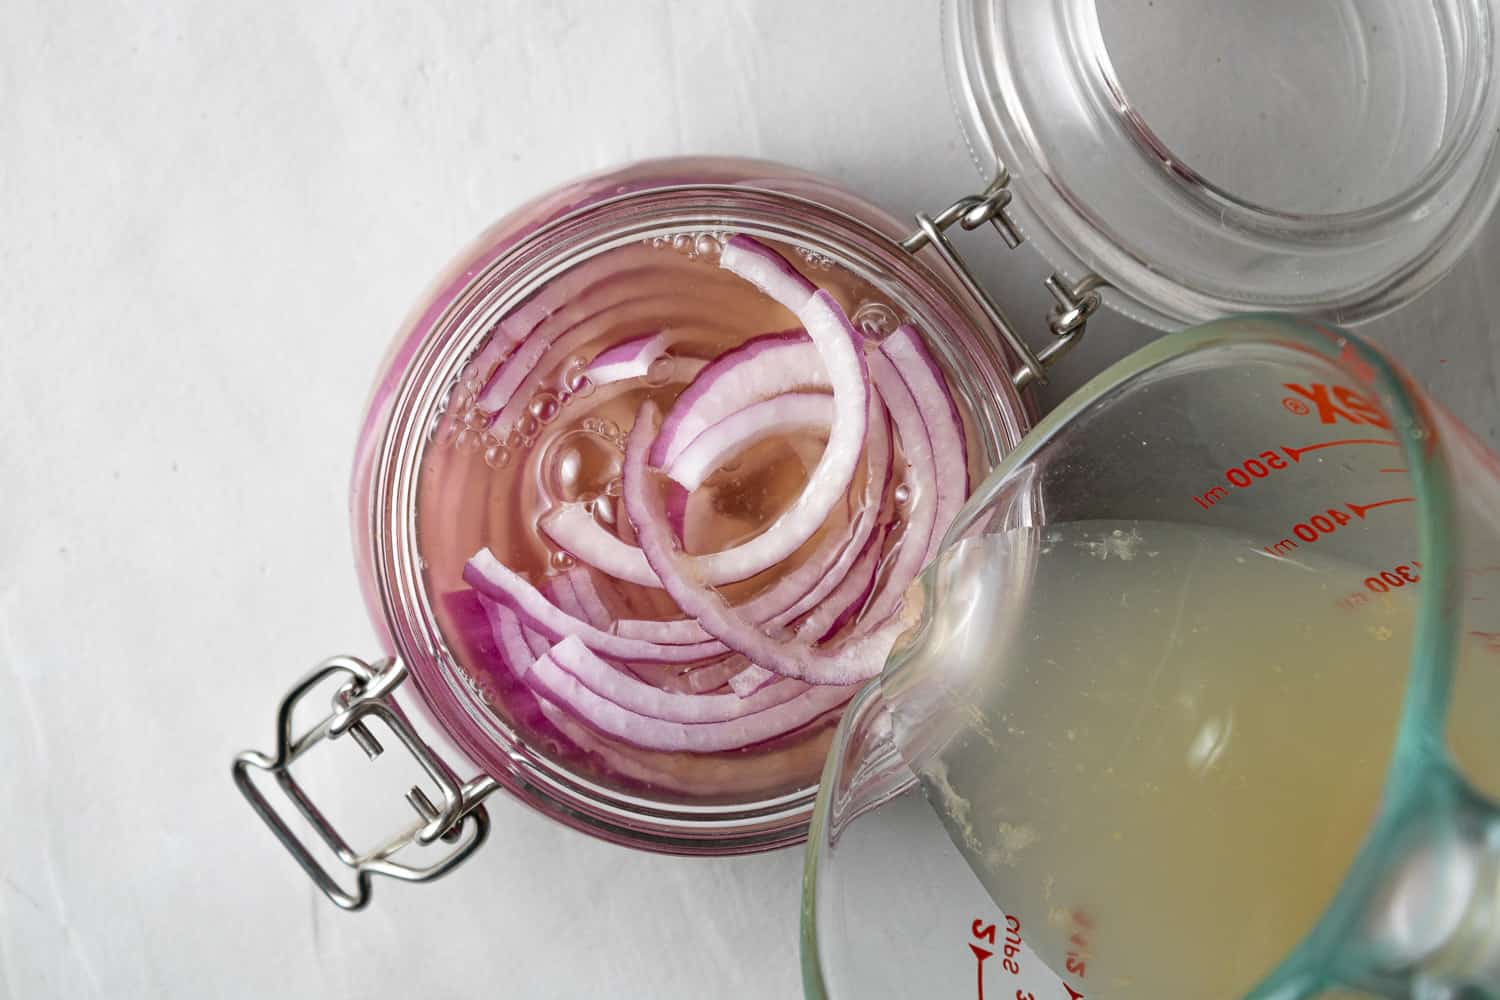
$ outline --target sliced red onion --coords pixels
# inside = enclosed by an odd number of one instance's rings
[[[811,638],[815,643],[824,643],[860,615],[875,588],[884,549],[884,537],[888,532],[882,532],[876,538],[872,539],[849,573],[836,589],[799,625],[798,633]]]
[[[488,549],[481,549],[467,563],[463,572],[464,580],[488,599],[510,606],[526,624],[536,629],[554,643],[565,636],[576,635],[599,653],[626,661],[650,661],[666,663],[685,663],[701,661],[725,652],[726,646],[714,641],[683,645],[668,645],[618,636],[595,627],[562,611],[521,576],[498,561]]]
[[[753,444],[778,436],[809,431],[827,430],[832,422],[833,406],[831,397],[820,393],[792,392],[754,403],[706,428],[663,471],[689,492],[698,489],[705,479],[736,454]]]
[[[742,656],[731,654],[714,664],[691,668],[680,676],[683,690],[698,694],[711,692],[724,688],[729,681],[750,666]]]
[[[889,411],[907,463],[906,485],[909,495],[901,511],[904,524],[898,548],[887,575],[891,585],[883,587],[869,607],[869,618],[877,621],[890,614],[901,600],[907,587],[927,561],[927,552],[936,521],[937,499],[935,484],[938,476],[928,430],[917,402],[895,365],[887,356],[878,352],[868,356],[870,369]]]
[[[481,602],[487,610],[495,642],[506,665],[517,677],[521,677],[537,655],[544,653],[549,646],[539,634],[525,628],[516,614],[512,609],[498,602],[484,600],[481,596]],[[540,653],[532,640],[533,636],[542,643]]]
[[[806,299],[798,314],[820,358],[833,394],[833,412],[827,444],[817,465],[795,502],[764,531],[746,543],[715,553],[693,557],[694,571],[707,583],[718,584],[746,579],[783,561],[813,536],[851,484],[864,447],[870,389],[862,341],[832,296],[818,289]]]
[[[688,724],[696,724],[727,721],[763,711],[789,700],[807,689],[807,685],[796,682],[772,685],[750,698],[741,698],[736,695],[685,694],[663,691],[619,671],[592,652],[575,636],[570,636],[553,645],[548,654],[556,664],[578,679],[591,691],[610,702],[638,714],[665,721]]]
[[[762,667],[750,664],[728,679],[728,684],[737,696],[747,698],[769,684],[783,679],[779,675]]]
[[[811,556],[737,609],[741,616],[755,624],[785,625],[816,607],[842,581],[864,549],[878,521],[882,502],[890,483],[893,456],[890,421],[880,400],[872,398],[867,445],[867,475],[863,498],[847,539],[837,532],[827,532]],[[655,637],[653,641],[673,643],[703,642],[712,639],[694,619],[647,623],[627,618],[616,623],[617,634],[641,638]]]
[[[654,403],[644,402],[626,444],[623,496],[626,512],[636,530],[641,549],[666,590],[685,614],[696,619],[706,631],[756,664],[784,676],[819,684],[850,684],[877,675],[896,640],[915,620],[913,609],[831,650],[816,649],[801,640],[785,641],[771,638],[737,615],[716,592],[695,575],[695,562],[679,551],[667,524],[659,490],[655,490],[645,463],[658,418]],[[662,646],[667,649],[694,648]]]
[[[587,621],[587,617],[571,583],[566,577],[554,577],[546,580],[540,590],[543,595],[566,614]]]
[[[585,371],[588,378],[597,386],[646,376],[652,364],[665,353],[672,340],[664,331],[623,341],[597,355]]]
[[[543,533],[557,545],[583,563],[616,579],[645,587],[661,587],[660,583],[639,549],[627,543],[595,520],[594,515],[581,504],[567,503],[555,507],[540,518],[538,524]]]
[[[688,444],[710,426],[753,403],[805,387],[827,387],[828,381],[815,347],[800,329],[757,336],[726,352],[707,364],[677,397],[665,419],[650,460],[654,468],[668,467]]]
[[[638,280],[643,270],[640,266],[622,267],[619,258],[603,256],[594,258],[555,278],[535,294],[507,313],[499,322],[477,361],[476,370],[487,371],[490,365],[516,357],[518,345],[541,343],[543,350],[524,365],[501,365],[486,380],[476,404],[479,409],[492,413],[501,409],[515,394],[548,346],[568,329],[601,315],[625,301],[640,297]],[[567,326],[551,330],[542,329],[547,320],[571,307],[589,310]],[[509,370],[505,387],[496,384],[508,366]],[[608,296],[600,306],[596,297],[602,293]]]
[[[969,495],[969,470],[964,428],[958,407],[947,382],[916,330],[909,325],[903,325],[881,342],[880,350],[895,363],[896,369],[912,393],[930,437],[935,472],[936,509],[933,533],[926,550],[923,565],[934,556],[953,520]]]
[[[735,235],[728,240],[720,256],[720,266],[753,284],[771,298],[798,315],[817,290],[816,286],[795,269],[784,257],[760,241],[744,235]]]
[[[477,404],[485,410],[494,402],[499,406],[488,425],[497,436],[505,429],[514,427],[527,416],[532,397],[526,387],[540,384],[536,379],[540,366],[547,357],[570,357],[595,342],[611,323],[618,321],[617,306],[601,310],[599,317],[588,317],[577,325],[564,331],[539,333],[519,347],[505,364],[515,366],[514,371],[502,366],[491,381],[490,387]],[[600,372],[597,377],[586,368],[584,372],[595,389],[619,386],[645,374],[633,376],[628,365],[611,365],[609,371]],[[674,360],[669,376],[675,381],[690,381],[706,365],[701,359],[681,358]],[[502,400],[499,394],[508,389],[511,394]],[[651,334],[643,338],[648,340],[665,334]],[[544,345],[544,349],[533,349],[536,344]],[[658,352],[652,362],[664,355]]]
[[[732,750],[772,740],[812,721],[846,701],[854,693],[851,687],[814,687],[763,711],[724,721],[693,724],[667,721],[634,712],[599,695],[555,661],[552,652],[537,659],[523,677],[525,683],[544,697],[566,706],[579,718],[601,732],[643,748],[671,752],[711,753]],[[717,697],[710,695],[688,696],[693,700]]]
[[[546,653],[548,645],[538,633],[524,627],[511,609],[502,605],[481,600],[494,646],[498,647],[498,658],[514,678],[516,690],[510,697],[513,704],[517,692],[535,704],[541,719],[531,718],[526,722],[546,735],[598,756],[615,775],[652,785],[689,791],[675,773],[656,768],[599,739],[594,730],[582,724],[566,711],[524,682],[524,676],[538,657]]]
[[[485,349],[486,353],[497,345],[508,353],[500,367],[489,378],[476,403],[478,409],[493,414],[489,426],[498,436],[524,418],[531,394],[524,390],[535,381],[540,366],[547,356],[572,357],[624,322],[642,322],[659,319],[663,303],[683,300],[681,288],[672,288],[642,295],[632,292],[593,303],[591,311],[565,322],[564,312],[576,303],[560,303],[556,312],[543,314],[529,302],[516,311],[516,316],[533,315],[541,318],[516,322],[509,335],[520,334],[514,342],[497,335]],[[680,382],[692,379],[705,364],[700,359],[682,358],[673,365],[672,377]],[[628,371],[620,370],[589,377],[595,387],[617,384],[632,377]],[[503,334],[513,317],[508,317],[498,325]],[[636,272],[615,276],[623,279]]]
[[[767,528],[751,540],[722,551],[691,557],[696,575],[708,584],[717,585],[743,580],[782,562],[815,534],[839,499],[847,493],[858,465],[867,430],[869,387],[865,356],[858,336],[831,295],[818,290],[808,299],[800,317],[821,358],[833,395],[833,414],[828,441],[817,466],[794,503]],[[651,579],[654,571],[639,550],[625,544],[578,507],[563,506],[549,513],[540,523],[545,533],[582,562],[622,579],[637,583]]]
[[[598,629],[610,629],[615,620],[615,616],[603,599],[596,586],[589,570],[581,566],[575,566],[568,571],[566,575],[581,609],[579,616]]]

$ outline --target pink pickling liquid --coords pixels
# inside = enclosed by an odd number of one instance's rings
[[[579,564],[540,531],[539,521],[558,504],[583,504],[600,524],[635,544],[619,495],[623,444],[641,402],[651,398],[665,413],[702,364],[756,335],[796,327],[794,316],[718,263],[718,245],[709,234],[683,234],[619,246],[572,267],[511,312],[502,322],[532,324],[530,337],[559,334],[497,421],[479,402],[494,363],[505,356],[497,341],[480,347],[451,391],[419,470],[415,533],[429,596],[447,643],[487,707],[532,746],[575,772],[624,791],[699,803],[761,800],[807,787],[818,780],[838,711],[767,743],[717,754],[650,752],[597,733],[576,719],[542,711],[534,697],[497,660],[488,630],[456,595],[469,591],[461,576],[465,562],[481,547],[540,587]],[[689,551],[712,552],[754,537],[795,500],[822,451],[821,434],[785,435],[752,445],[711,476],[689,499],[683,539]],[[890,303],[865,281],[830,262],[777,246],[811,281],[830,292],[874,344],[898,322]],[[661,331],[670,338],[670,350],[639,379],[597,387],[581,374],[594,357],[620,342]],[[787,561],[747,580],[720,589],[735,604],[755,596],[810,554],[828,531],[847,535],[864,502],[866,477],[863,460],[849,491],[818,534]],[[674,619],[682,616],[666,592],[590,573],[614,618]],[[880,498],[880,532],[887,531],[882,564],[888,567],[902,544],[902,509],[910,494],[898,438],[891,482]],[[635,665],[641,678],[671,691],[703,690],[706,679],[723,677],[727,666]],[[970,432],[970,466],[982,471]]]

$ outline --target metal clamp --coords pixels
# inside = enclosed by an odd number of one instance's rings
[[[277,714],[277,745],[274,757],[249,750],[236,756],[232,771],[235,783],[257,813],[327,897],[345,910],[357,910],[369,903],[371,876],[378,874],[414,883],[436,879],[463,862],[487,837],[490,822],[481,801],[499,787],[488,775],[462,783],[435,755],[388,698],[406,675],[404,663],[389,657],[372,665],[353,657],[334,657],[322,663],[288,692]],[[441,804],[437,806],[420,786],[413,786],[406,794],[420,821],[373,850],[357,854],[324,816],[289,772],[292,764],[319,743],[348,734],[371,760],[380,755],[384,749],[362,720],[368,717],[378,719],[396,735],[439,789]],[[332,852],[356,876],[353,892],[339,885],[251,780],[251,767],[269,773]],[[340,675],[348,677],[333,696],[331,713],[299,737],[292,733],[292,717],[296,706],[315,688]],[[411,845],[429,846],[440,840],[453,848],[436,861],[417,867],[390,860]]]
[[[1025,238],[1008,212],[1013,199],[1008,171],[1003,165],[997,165],[997,174],[982,194],[962,197],[934,217],[922,212],[915,214],[918,229],[899,244],[904,250],[914,254],[931,245],[953,270],[1010,347],[1021,358],[1022,366],[1012,373],[1012,383],[1020,390],[1035,382],[1046,383],[1046,368],[1073,347],[1084,333],[1087,320],[1101,305],[1100,289],[1110,286],[1100,277],[1091,273],[1073,285],[1054,272],[1044,283],[1057,302],[1049,313],[1048,326],[1055,340],[1040,351],[1034,351],[1020,335],[1002,309],[979,283],[945,233],[955,222],[971,232],[988,222],[994,226],[1010,249],[1016,249]]]

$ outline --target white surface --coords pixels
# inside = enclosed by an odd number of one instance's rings
[[[596,3],[385,6],[377,17],[333,5],[136,4],[126,8],[13,0],[0,6],[0,717],[0,997],[512,996],[797,996],[798,850],[735,860],[697,861],[632,854],[549,824],[508,799],[494,802],[495,840],[459,875],[427,887],[381,884],[371,911],[348,917],[323,902],[232,791],[227,762],[238,748],[269,745],[272,706],[287,682],[325,653],[373,648],[350,565],[345,490],[355,421],[387,338],[432,273],[474,232],[525,197],[581,172],[643,156],[718,151],[782,159],[831,175],[899,212],[938,207],[977,183],[947,106],[934,9],[914,3]],[[1491,443],[1497,439],[1495,228],[1439,293],[1371,331]],[[1042,266],[1032,255],[985,250],[991,283],[1026,316],[1043,314]],[[1149,336],[1124,320],[1099,320],[1061,381],[1063,389]]]

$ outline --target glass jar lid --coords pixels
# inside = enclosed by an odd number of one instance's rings
[[[1500,103],[1489,0],[1243,3],[1236,0],[949,0],[944,10],[944,48],[952,94],[972,154],[986,175],[1000,164],[1010,172],[1015,223],[1070,278],[1095,273],[1117,289],[1110,302],[1141,320],[1167,326],[1243,311],[1291,311],[1351,323],[1393,309],[1434,283],[1466,248],[1494,204],[1500,181],[1495,144]]]

